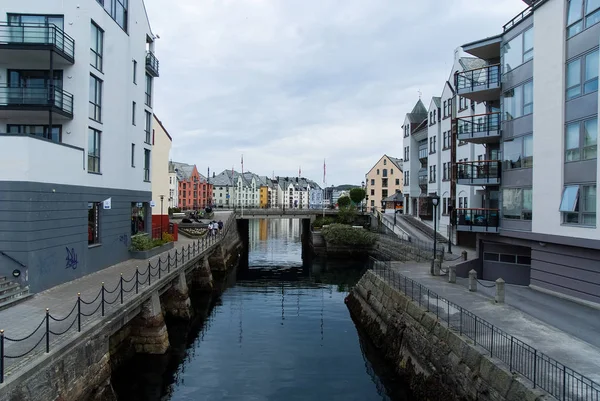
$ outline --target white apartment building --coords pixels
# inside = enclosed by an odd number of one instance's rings
[[[0,229],[11,234],[10,238],[0,235],[0,250],[9,257],[1,256],[0,275],[9,276],[15,269],[21,272],[21,282],[36,292],[99,270],[129,258],[128,248],[132,235],[149,231],[151,219],[151,149],[153,82],[158,75],[158,62],[154,54],[154,39],[142,0],[92,0],[84,1],[0,0],[0,158],[5,165],[0,170],[0,189],[8,196],[11,212],[4,212]]]
[[[179,195],[178,197],[179,189],[177,173],[174,171],[175,167],[172,163],[169,163],[169,197],[168,202],[169,208],[177,208],[179,204]]]

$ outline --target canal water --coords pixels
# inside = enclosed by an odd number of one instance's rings
[[[211,295],[191,294],[195,318],[190,322],[167,322],[171,346],[167,355],[157,356],[138,355],[114,372],[111,380],[120,400],[135,401],[271,400],[276,401],[313,400],[393,400],[402,401],[412,399],[369,342],[360,337],[344,303],[348,291],[358,280],[366,267],[366,261],[315,261],[303,263],[302,258],[299,220],[250,220],[249,233],[249,268],[236,271],[215,283],[221,292]]]

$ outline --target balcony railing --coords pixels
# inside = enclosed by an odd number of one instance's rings
[[[505,32],[509,30],[526,18],[530,15],[531,15],[533,11],[533,6],[534,8],[536,0],[532,0],[531,5],[516,16],[503,26],[503,31]]]
[[[45,87],[15,87],[4,84],[0,84],[0,109],[21,109],[26,110],[49,109],[53,109],[72,118],[73,114],[73,95],[61,89]]]
[[[491,139],[497,140],[500,136],[501,117],[501,113],[491,113],[487,114],[476,115],[467,117],[461,117],[457,119],[458,139],[462,141],[483,142],[487,142]]]
[[[460,231],[485,232],[498,232],[499,228],[499,209],[468,208],[456,208],[457,218],[457,230]]]
[[[463,185],[500,185],[501,161],[497,160],[483,160],[479,161],[457,162],[457,183]]]
[[[4,46],[14,48],[18,47],[31,48],[38,46],[51,46],[64,55],[70,62],[74,62],[75,42],[70,36],[53,24],[8,24],[3,21],[0,25],[0,48]]]
[[[473,92],[499,88],[500,84],[500,65],[497,64],[466,71],[463,71],[456,74],[456,81],[455,83],[457,91],[462,95]]]
[[[146,55],[146,59],[145,63],[147,72],[152,76],[154,77],[158,77],[159,75],[159,62],[158,60],[152,51],[147,51]]]
[[[427,170],[423,170],[425,171],[420,171],[418,174],[418,182],[420,187],[426,189],[428,184],[428,177]]]

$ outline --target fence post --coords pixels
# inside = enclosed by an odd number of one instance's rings
[[[136,281],[135,286],[136,290],[136,294],[140,293],[139,292],[139,268],[136,267],[135,279]]]
[[[106,283],[102,282],[101,293],[101,315],[104,316],[105,314],[105,284]]]
[[[448,279],[449,283],[456,283],[456,268],[453,264],[452,266],[449,266],[449,274]]]
[[[49,324],[50,326],[49,315],[49,308],[46,308],[46,353],[49,353],[50,343],[49,334],[50,336],[50,331]]]
[[[81,332],[81,293],[78,293],[77,307],[78,311],[78,332]]]
[[[151,284],[151,279],[152,275],[151,274],[151,264],[149,260],[148,265],[148,284],[150,288]]]
[[[493,353],[494,335],[494,326],[492,325],[491,337],[490,348],[490,357],[493,358]]]
[[[4,379],[4,330],[0,330],[0,383],[3,383]]]
[[[189,243],[188,245],[188,260],[190,259],[191,255],[191,247]]]
[[[534,363],[533,382],[533,387],[536,388],[537,382],[537,349],[534,349]]]
[[[167,264],[168,262],[167,270],[169,274],[170,272],[170,262],[171,264],[170,251],[168,254],[168,259]]]
[[[120,276],[120,303],[123,304],[123,273],[121,273]]]
[[[509,369],[512,373],[512,368],[513,350],[514,338],[512,335],[511,338],[510,350],[509,359]]]
[[[496,283],[496,287],[495,302],[498,303],[504,303],[505,301],[505,282],[502,278],[498,278],[495,283]]]
[[[477,290],[477,273],[473,268],[470,272],[469,270],[469,285],[468,287],[469,291],[474,292],[478,291]]]
[[[460,307],[460,320],[459,329],[459,333],[462,337],[462,333],[463,317],[463,309],[464,308]]]
[[[175,269],[177,269],[178,265],[178,252],[176,248],[175,249]]]
[[[473,341],[474,339],[474,344],[476,347],[477,343],[477,317],[475,314],[474,319],[474,336]]]
[[[161,277],[161,268],[162,262],[159,254],[158,267],[158,278],[160,281]]]
[[[183,245],[182,246],[182,264],[186,263],[185,262],[185,249]]]
[[[451,301],[446,300],[446,302],[448,306],[447,311],[448,327],[450,327],[450,306],[449,302]]]
[[[563,401],[566,400],[566,367],[567,366],[563,365],[563,392],[562,390],[563,395],[562,399]]]

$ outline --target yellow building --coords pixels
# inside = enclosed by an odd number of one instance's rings
[[[365,177],[365,187],[367,199],[367,210],[370,212],[374,210],[379,210],[383,212],[382,205],[382,201],[389,196],[402,191],[403,187],[403,160],[383,155],[379,161],[368,171]]]
[[[266,185],[261,185],[260,188],[260,192],[259,199],[260,203],[259,204],[260,208],[267,208],[268,206],[268,186]]]

